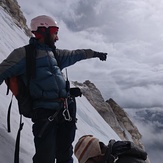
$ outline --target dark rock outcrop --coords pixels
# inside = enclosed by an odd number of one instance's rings
[[[16,25],[22,29],[24,29],[25,32],[27,36],[31,36],[32,35],[26,23],[26,20],[21,10],[20,11],[20,6],[19,6],[17,1],[15,0],[1,0],[0,2],[0,6],[2,6],[7,13],[12,17]]]

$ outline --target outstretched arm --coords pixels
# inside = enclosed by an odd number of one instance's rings
[[[56,51],[58,55],[58,59],[60,60],[61,69],[62,69],[71,65],[72,65],[81,60],[92,58],[98,57],[99,59],[103,61],[106,60],[107,57],[107,53],[97,52],[94,51],[90,49],[86,49],[70,50],[63,50],[57,49]]]

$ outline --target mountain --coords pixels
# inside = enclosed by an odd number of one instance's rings
[[[31,33],[26,23],[26,20],[21,10],[20,11],[20,6],[19,6],[17,1],[15,0],[1,0],[0,2],[0,6],[2,6],[8,14],[12,17],[15,24],[19,27],[23,29],[24,29],[25,32],[27,36],[31,36]]]
[[[100,92],[93,83],[87,80],[84,83],[72,82],[72,86],[77,86],[81,88],[83,95],[82,97],[77,98],[77,104],[78,108],[77,115],[78,122],[77,123],[77,130],[76,137],[74,143],[84,134],[91,134],[98,138],[106,144],[110,139],[123,140],[132,140],[136,144],[143,148],[144,148],[141,142],[141,134],[138,129],[130,119],[125,111],[112,99],[105,101],[104,100]],[[28,43],[29,37],[31,34],[26,24],[26,20],[21,11],[17,1],[8,0],[0,2],[1,27],[0,44],[1,45],[0,52],[0,57],[1,61],[6,58],[11,51],[15,48],[22,46]],[[13,158],[14,150],[15,140],[17,129],[19,125],[19,116],[17,108],[17,103],[15,99],[13,103],[11,122],[12,120],[12,132],[7,134],[6,127],[6,120],[7,110],[10,99],[11,98],[5,95],[6,91],[6,85],[3,83],[0,88],[0,99],[4,102],[0,104],[1,109],[0,112],[0,149],[1,163],[9,162],[13,162]],[[32,130],[32,122],[28,119],[24,119],[25,124],[24,129],[21,136],[21,145],[20,154],[21,162],[31,162],[31,159],[34,152],[34,148]]]
[[[104,119],[114,130],[119,136],[122,140],[130,140],[134,141],[134,143],[140,146],[141,146],[141,142],[140,144],[141,139],[141,135],[137,128],[132,122],[129,118],[126,112],[112,99],[105,101],[100,92],[95,85],[88,80],[83,83],[74,82],[73,84],[76,86],[80,87],[84,96],[85,96],[92,105]]]

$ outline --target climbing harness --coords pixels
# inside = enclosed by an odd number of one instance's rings
[[[72,121],[72,116],[71,118],[70,113],[68,109],[68,98],[65,98],[64,103],[64,109],[62,113],[65,120],[68,121]],[[69,97],[70,91],[70,84],[68,78],[67,68],[65,69],[66,71],[66,89]]]

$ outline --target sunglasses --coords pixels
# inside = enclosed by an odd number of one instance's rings
[[[49,28],[50,34],[53,34],[58,33],[59,28],[57,27],[52,27],[54,26],[50,27]]]
[[[38,31],[41,32],[46,32],[48,29],[51,35],[52,34],[58,33],[59,28],[54,26],[51,26],[47,28],[45,27],[38,27]]]

